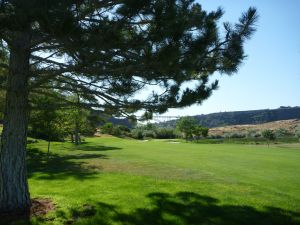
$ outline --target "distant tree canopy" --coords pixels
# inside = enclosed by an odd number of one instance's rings
[[[64,103],[65,99],[63,99],[64,97],[60,92],[56,92],[52,90],[46,90],[52,96],[40,95],[31,95],[31,100],[32,104],[31,111],[29,119],[29,136],[42,139],[49,141],[62,141],[67,135],[71,136],[72,141],[79,145],[80,141],[80,134],[87,135],[93,135],[96,131],[96,127],[100,119],[97,114],[95,114],[91,108],[81,108],[80,104],[79,106],[74,105],[62,107],[60,105]],[[67,97],[67,101],[73,102],[76,97],[71,95]]]
[[[197,124],[197,122],[194,118],[190,117],[182,117],[177,121],[176,126],[176,128],[181,132],[186,140],[191,139],[193,134],[194,129]]]
[[[254,33],[257,16],[256,10],[251,8],[243,14],[236,24],[224,23],[222,32],[217,24],[224,12],[220,9],[207,13],[201,6],[191,0],[179,0],[163,1],[153,0],[141,1],[123,0],[117,1],[107,0],[103,1],[93,0],[82,1],[74,0],[33,0],[29,1],[7,0],[0,3],[0,66],[7,71],[7,80],[1,84],[6,91],[6,99],[0,157],[0,212],[27,212],[31,203],[26,178],[26,138],[28,122],[28,110],[32,94],[47,95],[49,89],[64,91],[65,96],[71,93],[80,95],[80,101],[71,102],[65,97],[65,104],[95,107],[109,115],[129,115],[141,109],[150,117],[153,112],[162,113],[172,107],[182,107],[201,102],[209,97],[218,85],[218,81],[210,81],[209,77],[216,72],[231,74],[237,71],[245,56],[243,48],[245,41]],[[154,85],[159,86],[145,98],[135,94],[140,90]],[[193,85],[185,85],[193,81]]]
[[[206,138],[208,135],[209,130],[208,128],[197,125],[196,124],[193,128],[192,133],[197,140],[201,137]]]
[[[298,139],[299,137],[299,142],[300,140],[300,125],[299,123],[295,130],[295,135]]]
[[[193,138],[197,140],[202,137],[205,138],[208,136],[209,129],[198,124],[198,122],[195,118],[185,116],[187,117],[182,117],[178,120],[177,121],[176,125],[176,129],[182,133],[182,135],[186,140],[191,139]]]
[[[31,110],[29,122],[29,134],[31,137],[43,139],[49,141],[58,141],[63,140],[66,134],[66,126],[67,128],[66,122],[67,122],[66,118],[66,114],[62,111],[58,110],[54,107],[52,99],[45,96],[35,98],[36,108],[35,110]]]
[[[268,144],[269,146],[269,142],[276,139],[276,137],[274,131],[272,130],[267,129],[267,130],[262,131],[262,136],[268,140]]]

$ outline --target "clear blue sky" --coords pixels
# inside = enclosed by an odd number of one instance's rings
[[[201,0],[197,1],[202,5],[203,9],[210,11],[215,9],[220,5],[225,11],[222,21],[236,22],[243,11],[247,10],[251,6],[257,7],[260,17],[257,25],[257,31],[251,39],[245,43],[245,52],[248,56],[238,72],[232,76],[220,75],[215,76],[220,80],[219,84],[220,88],[214,92],[212,96],[201,105],[196,105],[182,109],[169,110],[165,115],[191,115],[204,114],[223,111],[229,111],[277,108],[281,106],[300,106],[300,0],[245,0],[241,1],[237,0]]]

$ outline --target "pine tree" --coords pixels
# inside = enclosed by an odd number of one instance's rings
[[[9,56],[8,62],[1,60],[0,67],[7,69],[7,81],[3,83],[6,93],[6,98],[0,158],[0,213],[27,213],[30,206],[30,198],[27,184],[25,159],[28,116],[30,105],[30,95],[36,93],[48,95],[44,90],[48,88],[79,94],[82,99],[80,104],[96,107],[111,115],[129,115],[142,108],[148,115],[165,112],[168,108],[189,106],[194,103],[200,103],[211,95],[218,85],[217,81],[210,81],[209,76],[218,71],[227,74],[235,73],[245,57],[243,47],[245,40],[249,38],[255,29],[257,14],[255,9],[251,8],[243,14],[237,24],[224,23],[224,35],[218,28],[218,22],[223,14],[221,8],[209,13],[203,10],[200,5],[192,0],[172,0],[168,1],[152,0],[141,1],[125,0],[33,0],[29,1],[15,0],[1,0],[0,5],[0,56],[5,55]],[[159,86],[145,98],[140,98],[136,94],[141,88]],[[185,85],[189,82],[193,85]]]

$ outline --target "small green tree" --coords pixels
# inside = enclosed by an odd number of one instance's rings
[[[275,140],[276,137],[274,132],[272,131],[274,130],[270,130],[269,129],[262,131],[262,136],[268,140],[268,146],[269,148],[269,144],[271,140]]]
[[[199,126],[195,126],[192,132],[193,132],[193,134],[198,142],[199,138],[200,140],[200,137],[204,137],[204,138],[208,136],[208,133],[209,129],[205,127]]]
[[[197,122],[194,118],[185,116],[187,117],[182,117],[178,120],[176,124],[176,128],[183,134],[183,136],[186,140],[186,141],[191,138],[192,138],[193,132],[194,129],[197,123]]]
[[[105,134],[112,134],[113,132],[113,124],[110,122],[108,122],[104,124],[101,128],[101,132]]]
[[[208,136],[209,128],[205,127],[202,127],[201,131],[201,135],[205,138]]]
[[[55,107],[55,103],[52,98],[45,96],[41,96],[34,99],[35,104],[33,109],[30,114],[29,125],[29,134],[31,137],[43,139],[48,141],[48,155],[50,152],[50,145],[51,141],[62,141],[66,134],[66,124],[65,122],[66,114],[63,110],[59,110]]]
[[[98,122],[96,118],[96,120],[94,120],[95,118],[91,116],[91,111],[87,109],[78,108],[77,106],[66,111],[67,113],[68,132],[71,136],[71,141],[75,143],[77,145],[81,144],[81,134],[86,135],[93,135],[96,131],[96,127]]]
[[[300,143],[300,124],[297,125],[299,126],[297,126],[295,131],[295,135],[299,140]]]

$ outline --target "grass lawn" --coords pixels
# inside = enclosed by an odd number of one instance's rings
[[[112,138],[88,138],[86,143],[78,147],[68,143],[53,143],[51,147],[51,157],[46,156],[47,143],[42,141],[28,145],[28,169],[31,198],[51,198],[56,204],[56,210],[41,218],[34,218],[32,224],[96,224],[102,225],[115,224],[138,225],[226,225],[285,225],[300,224],[300,144],[273,145],[269,147],[262,145],[210,144],[180,143],[156,140],[148,141],[140,141]]]

